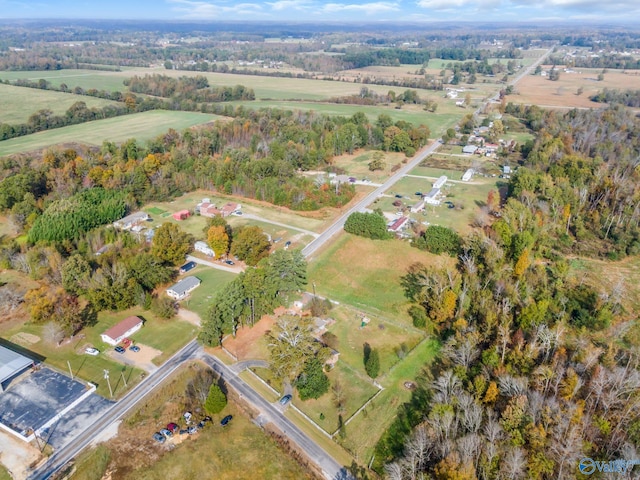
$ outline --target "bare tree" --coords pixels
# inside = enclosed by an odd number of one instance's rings
[[[513,480],[524,478],[526,473],[526,458],[522,449],[516,447],[512,447],[507,450],[501,463],[501,470],[502,478]]]

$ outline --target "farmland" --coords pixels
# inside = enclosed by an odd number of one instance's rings
[[[591,101],[589,97],[606,88],[613,89],[635,89],[640,83],[640,72],[631,70],[624,71],[618,70],[609,70],[601,81],[597,80],[601,69],[590,69],[576,68],[572,74],[560,70],[560,78],[556,81],[551,81],[548,77],[529,75],[524,77],[518,85],[514,94],[507,96],[507,101],[517,104],[533,104],[544,107],[571,108],[601,108],[603,104]],[[582,88],[583,92],[578,96],[578,89]],[[545,66],[543,70],[549,70],[551,66]]]
[[[118,103],[113,101],[73,94],[0,84],[0,104],[2,104],[2,110],[0,113],[0,123],[16,124],[19,123],[26,123],[30,115],[42,109],[49,109],[56,115],[64,114],[69,107],[76,102],[80,101],[85,102],[88,108],[101,108],[108,105],[117,105]]]
[[[192,112],[172,111],[162,111],[158,110],[84,123],[41,132],[0,142],[0,155],[32,151],[54,145],[72,142],[98,146],[105,140],[120,142],[133,138],[142,141],[151,139],[171,128],[179,130],[213,121],[223,117]]]

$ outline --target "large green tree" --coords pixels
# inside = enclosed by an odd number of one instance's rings
[[[293,380],[302,372],[307,361],[315,356],[319,345],[313,337],[313,323],[309,318],[286,315],[279,318],[268,337],[268,346],[270,354],[271,369],[278,378]]]
[[[193,237],[189,234],[180,229],[178,225],[168,222],[160,226],[157,230],[153,238],[151,254],[165,263],[176,265],[183,262],[187,254],[191,251],[193,242]]]
[[[269,240],[261,228],[254,226],[245,226],[238,229],[232,243],[231,250],[231,254],[236,256],[248,265],[255,266],[263,258],[269,255],[271,244]]]
[[[226,396],[219,386],[215,383],[213,383],[210,388],[207,398],[204,405],[205,411],[210,414],[216,414],[221,412],[227,404],[227,400]]]
[[[330,384],[328,377],[324,373],[322,364],[318,358],[314,357],[306,361],[303,371],[296,380],[295,384],[301,399],[306,400],[311,398],[316,399],[328,392]]]

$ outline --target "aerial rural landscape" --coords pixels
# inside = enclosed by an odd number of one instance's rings
[[[311,0],[237,5],[186,1],[130,2],[130,13],[114,13],[79,2],[44,1],[38,10],[15,4],[0,14],[0,480],[257,479],[418,480],[638,478],[640,470],[640,136],[640,35],[638,6],[624,19],[605,7],[545,3],[546,10],[503,1],[505,20],[474,22],[477,2],[317,3]]]

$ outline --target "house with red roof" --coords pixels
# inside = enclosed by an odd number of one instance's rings
[[[115,346],[123,340],[137,331],[143,326],[143,320],[136,316],[130,316],[120,322],[103,333],[101,335],[101,339],[106,343]]]

